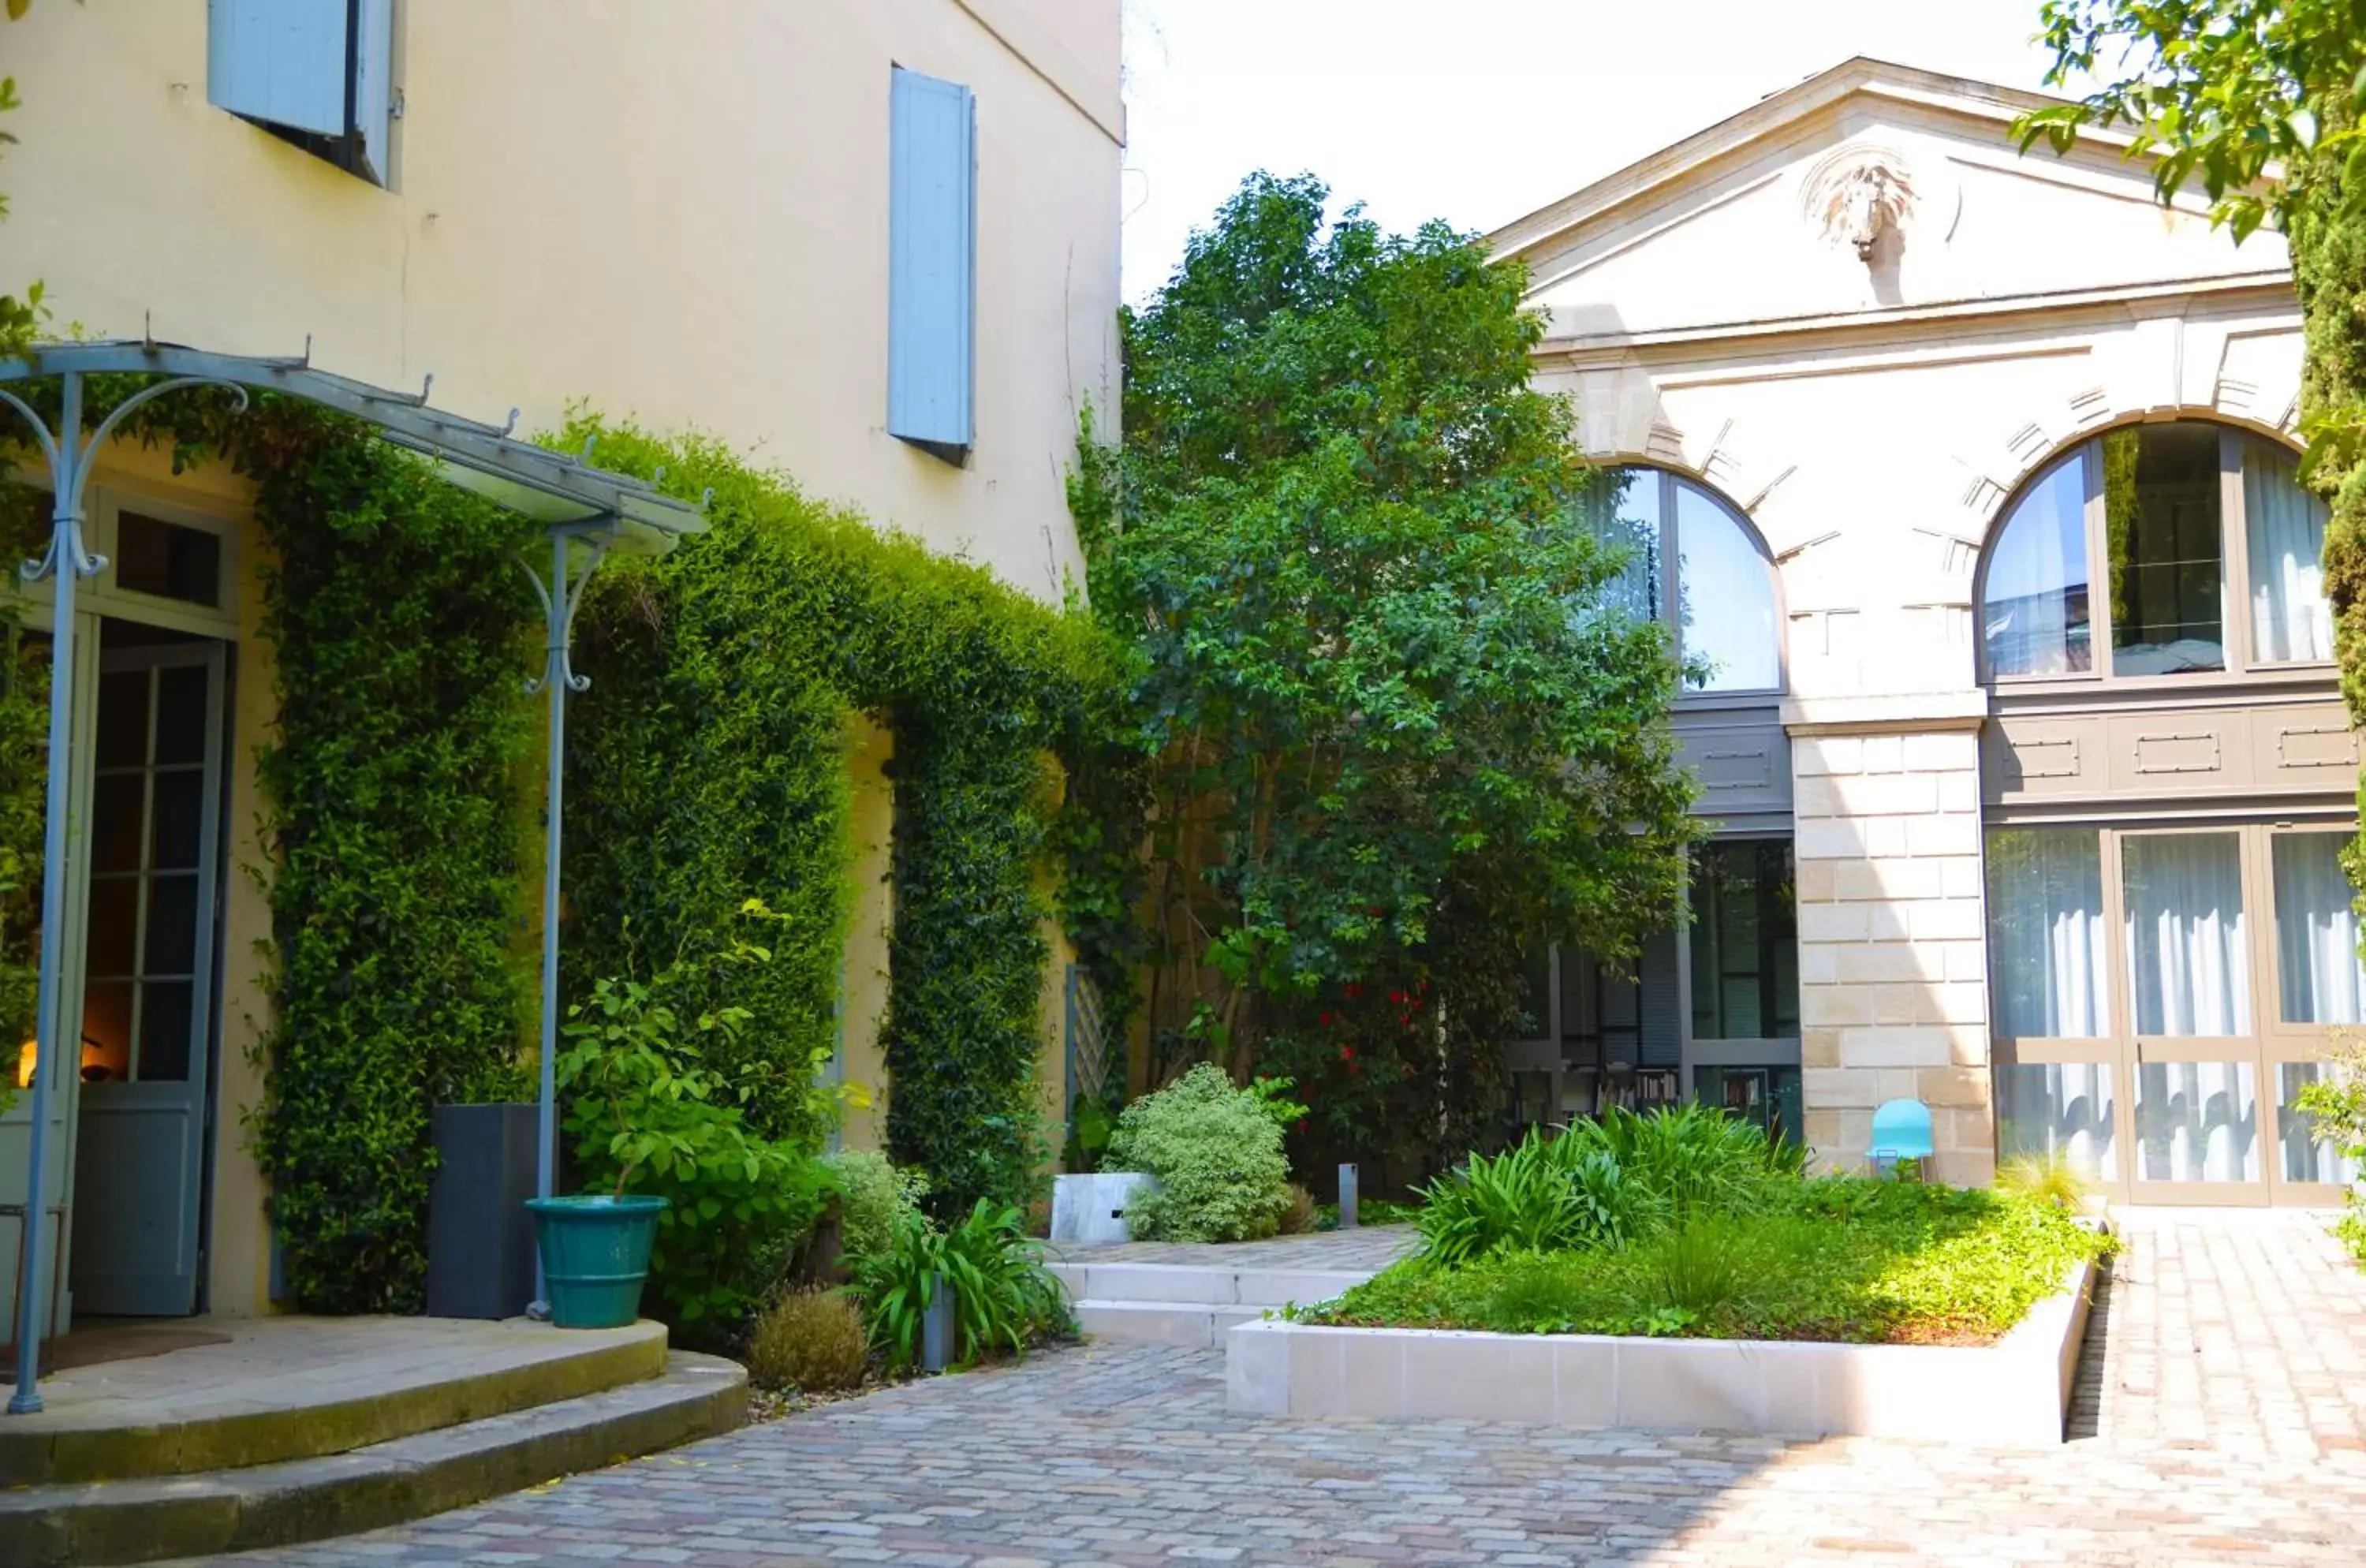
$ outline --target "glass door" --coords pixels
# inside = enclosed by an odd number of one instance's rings
[[[2272,1122],[2265,1156],[2274,1201],[2296,1204],[2338,1205],[2359,1172],[2316,1133],[2310,1117],[2295,1104],[2302,1089],[2331,1071],[2326,1054],[2343,1032],[2366,1024],[2366,964],[2361,964],[2355,893],[2339,859],[2340,851],[2354,836],[2345,829],[2279,827],[2257,830],[2263,852],[2256,855],[2255,894],[2273,914],[2273,933],[2261,932],[2259,969],[2269,980],[2262,987],[2263,1036],[2260,1094]]]
[[[2266,1201],[2259,1108],[2260,1065],[2251,926],[2257,906],[2248,894],[2242,829],[2137,831],[2117,834],[2122,964],[2118,967],[2131,1034],[2132,1176],[2138,1200],[2158,1202],[2260,1204]]]

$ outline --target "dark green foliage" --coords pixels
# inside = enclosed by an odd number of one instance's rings
[[[533,604],[512,553],[533,536],[527,525],[438,479],[422,465],[342,423],[283,406],[265,414],[283,436],[260,471],[256,514],[272,558],[263,570],[265,635],[273,645],[278,727],[261,758],[276,963],[270,975],[265,1100],[252,1128],[295,1302],[310,1312],[418,1311],[422,1297],[429,1110],[435,1104],[519,1098],[528,991],[515,934],[530,872],[520,769],[535,737],[521,680],[536,667]]]
[[[1500,1103],[1501,1041],[1517,1031],[1519,942],[1561,939],[1619,955],[1676,915],[1691,795],[1662,725],[1676,679],[1663,631],[1602,609],[1617,564],[1576,521],[1573,502],[1589,481],[1564,406],[1527,385],[1540,320],[1520,309],[1522,276],[1442,225],[1391,238],[1353,211],[1328,224],[1322,185],[1258,175],[1243,185],[1151,305],[1124,321],[1129,374],[1121,449],[1086,446],[1072,499],[1087,547],[1095,613],[1133,646],[1132,800],[1108,788],[1148,841],[1153,1081],[1189,1056],[1293,1077],[1311,1109],[1300,1150],[1311,1169],[1342,1157],[1434,1169],[1438,1148],[1470,1147]]]
[[[1992,1191],[1845,1177],[1808,1179],[1793,1176],[1769,1182],[1762,1201],[1744,1213],[1702,1213],[1624,1247],[1497,1253],[1456,1269],[1409,1258],[1306,1316],[1322,1322],[1526,1332],[1683,1335],[1709,1337],[1928,1343],[1984,1341],[2008,1331],[2038,1301],[2059,1290],[2073,1262],[2102,1253],[2108,1241],[2046,1201]]]
[[[758,1082],[708,1066],[712,1061],[748,1062],[753,1055],[739,1044],[751,1015],[735,1004],[693,1014],[674,1005],[682,994],[730,994],[749,985],[770,962],[769,951],[742,941],[722,953],[678,960],[648,982],[603,978],[571,1015],[556,1072],[567,1108],[566,1129],[586,1189],[664,1197],[649,1268],[671,1321],[707,1335],[715,1325],[735,1325],[778,1291],[792,1258],[811,1233],[830,1180],[817,1160],[794,1143],[760,1136],[747,1122]],[[827,1121],[828,1094],[811,1062],[797,1078],[816,1106],[801,1121]]]
[[[1615,1107],[1598,1120],[1583,1121],[1556,1134],[1533,1127],[1523,1141],[1498,1156],[1472,1155],[1462,1168],[1429,1185],[1417,1221],[1428,1263],[1448,1269],[1511,1252],[1620,1247],[1705,1215],[1739,1213],[1765,1206],[1777,1185],[1798,1177],[1804,1152],[1716,1108],[1690,1104],[1641,1115]]]
[[[894,732],[896,814],[890,999],[884,1025],[890,1153],[929,1175],[931,1208],[958,1216],[982,1198],[1021,1199],[1039,1162],[1035,1068],[1046,1037],[1041,1011],[1056,757],[1080,754],[1110,688],[1104,643],[1089,624],[1031,602],[986,572],[814,502],[709,439],[660,440],[585,416],[558,438],[571,449],[596,434],[599,461],[694,495],[713,486],[712,530],[657,562],[624,563],[595,584],[583,610],[579,663],[597,682],[570,739],[570,990],[593,974],[642,975],[674,953],[714,941],[747,897],[760,898],[783,916],[773,964],[733,998],[751,1014],[738,1070],[760,1083],[749,1119],[768,1135],[813,1142],[819,1136],[797,1075],[833,1037],[839,961],[850,908],[847,756],[853,715],[871,714]]]
[[[894,1370],[907,1370],[921,1359],[924,1316],[941,1287],[952,1292],[956,1336],[952,1353],[957,1362],[969,1363],[1005,1350],[1016,1356],[1038,1339],[1068,1331],[1069,1320],[1062,1286],[1042,1264],[1041,1247],[1025,1233],[1020,1210],[981,1199],[959,1223],[944,1231],[918,1213],[904,1216],[887,1249],[858,1261],[854,1287],[865,1304],[873,1343]]]

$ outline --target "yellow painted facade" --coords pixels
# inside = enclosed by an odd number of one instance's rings
[[[58,327],[94,336],[141,335],[235,355],[310,355],[315,367],[381,387],[431,389],[434,407],[528,432],[555,425],[576,400],[662,431],[698,427],[787,469],[806,491],[990,567],[1008,582],[1051,603],[1082,574],[1062,480],[1087,406],[1112,418],[1118,378],[1119,0],[820,0],[732,6],[642,0],[396,0],[393,79],[400,99],[384,189],[208,103],[206,0],[42,5],[0,31],[0,59],[24,98],[1,183],[12,210],[0,230],[0,276],[45,280]],[[219,1050],[204,1303],[218,1314],[264,1311],[269,1297],[263,1184],[242,1144],[241,1115],[260,1093],[248,1049],[258,1032],[267,906],[256,878],[254,750],[275,722],[246,485],[221,468],[175,476],[159,455],[118,447],[101,463],[99,490],[222,520],[236,567]],[[959,468],[886,434],[889,85],[896,65],[968,85],[976,96],[978,171],[975,446]],[[845,1078],[884,1090],[876,1032],[886,994],[891,735],[865,723],[850,737],[857,908],[846,957]],[[0,1125],[0,1183],[22,1183],[23,1108]],[[884,1137],[884,1099],[844,1127],[850,1147]],[[1047,975],[1046,1051],[1055,1038],[1057,983]]]

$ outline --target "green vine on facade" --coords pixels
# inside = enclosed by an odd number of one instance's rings
[[[772,962],[732,996],[753,1015],[741,1038],[774,1076],[750,1117],[768,1135],[818,1140],[799,1075],[816,1049],[834,1043],[854,864],[848,761],[859,714],[892,732],[895,813],[888,1010],[883,1024],[890,1154],[930,1173],[932,1201],[948,1214],[1025,1195],[1042,1158],[1038,1066],[1048,1039],[1042,1003],[1048,922],[1055,911],[1053,828],[1060,812],[1058,760],[1078,758],[1115,690],[1107,644],[1087,620],[1041,604],[967,564],[821,503],[709,438],[662,439],[584,414],[555,439],[570,451],[594,437],[601,463],[694,496],[711,488],[710,530],[661,558],[603,569],[581,612],[579,662],[596,684],[572,716],[567,861],[569,994],[598,974],[646,975],[670,956],[721,941],[744,898],[759,897],[781,916]]]

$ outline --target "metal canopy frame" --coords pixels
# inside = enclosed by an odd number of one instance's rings
[[[65,895],[82,847],[69,834],[75,589],[107,563],[85,549],[82,529],[93,458],[132,410],[175,391],[209,386],[230,392],[242,412],[250,388],[299,398],[361,420],[389,440],[430,460],[445,478],[531,520],[544,531],[551,549],[550,576],[523,560],[544,611],[547,635],[543,672],[525,685],[549,701],[536,1191],[548,1197],[553,1171],[558,894],[565,700],[590,683],[572,671],[569,654],[574,615],[591,574],[611,550],[654,555],[705,526],[704,509],[666,494],[648,482],[590,466],[590,447],[573,457],[513,438],[517,410],[501,428],[431,408],[432,374],[416,395],[388,390],[311,367],[309,347],[301,358],[242,357],[140,339],[44,346],[0,362],[0,403],[25,422],[48,470],[53,497],[51,536],[44,555],[19,569],[24,581],[52,583],[52,664],[44,847],[44,882],[27,1213],[41,1215],[50,1100],[62,1074],[41,1070],[68,1055],[58,1050]],[[58,1263],[44,1248],[45,1229],[34,1217],[17,1286],[16,1382],[7,1413],[37,1414],[43,1274]],[[84,433],[84,379],[94,374],[157,377],[118,403],[93,430]],[[61,416],[54,430],[11,385],[52,378],[61,381]],[[545,1294],[537,1258],[537,1305]]]

